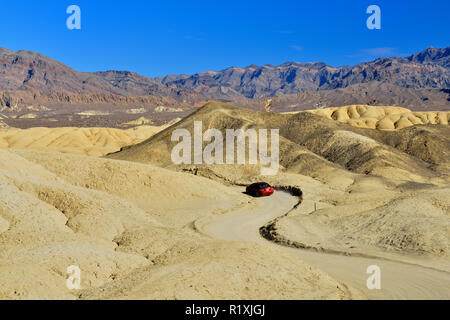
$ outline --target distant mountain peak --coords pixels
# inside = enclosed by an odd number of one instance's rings
[[[422,51],[412,55],[407,58],[409,61],[413,61],[417,63],[432,63],[448,68],[450,65],[450,47],[440,49],[438,48],[430,47]]]
[[[246,69],[254,69],[259,68],[259,66],[255,64],[252,64],[246,67],[244,68]]]

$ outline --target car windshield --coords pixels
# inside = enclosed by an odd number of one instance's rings
[[[256,187],[261,188],[265,188],[270,186],[269,184],[265,183],[259,183],[255,184]]]

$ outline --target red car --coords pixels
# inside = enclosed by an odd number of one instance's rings
[[[264,182],[259,182],[249,185],[246,189],[246,193],[253,196],[257,197],[264,196],[269,196],[273,194],[274,193],[274,189],[268,183]]]

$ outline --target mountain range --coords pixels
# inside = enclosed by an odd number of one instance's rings
[[[209,96],[220,98],[239,95],[249,98],[258,98],[271,97],[311,90],[328,90],[348,87],[352,85],[377,81],[401,87],[418,89],[427,88],[435,88],[440,89],[450,87],[450,47],[443,49],[429,48],[424,51],[405,58],[381,58],[371,62],[363,63],[354,66],[332,67],[320,62],[312,63],[287,62],[278,66],[267,65],[261,66],[252,65],[245,68],[232,67],[218,72],[209,71],[189,76],[183,75],[156,78],[163,84],[173,87],[193,90]]]
[[[394,104],[414,109],[450,109],[450,47],[440,49],[431,47],[408,57],[381,58],[352,66],[333,67],[321,62],[307,63],[287,62],[277,66],[267,65],[259,66],[251,65],[244,68],[231,67],[221,71],[208,71],[192,75],[173,75],[151,78],[127,71],[79,72],[64,64],[38,53],[21,50],[16,52],[0,47],[0,107],[12,107],[22,104],[79,105],[96,104],[150,106],[155,107],[159,105],[175,106],[187,109],[209,100],[219,100],[234,103],[241,106],[259,109],[266,107],[274,111],[284,111],[326,106],[335,106],[356,103],[378,105]]]

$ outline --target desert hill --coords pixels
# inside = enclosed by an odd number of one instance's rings
[[[397,134],[382,131],[355,127],[307,112],[292,114],[281,114],[256,112],[220,103],[210,103],[186,118],[149,139],[137,145],[123,148],[120,152],[109,155],[110,158],[148,163],[164,166],[171,166],[171,150],[178,143],[170,141],[173,130],[181,128],[185,129],[192,133],[194,121],[202,121],[204,128],[215,128],[220,130],[224,133],[226,129],[253,128],[278,128],[280,132],[280,165],[287,171],[317,176],[320,171],[313,169],[319,166],[329,167],[339,171],[344,176],[349,172],[379,175],[387,178],[394,177],[401,180],[426,181],[439,177],[441,173],[432,170],[433,163],[429,163],[419,155],[414,156],[395,148],[396,144],[390,142]],[[431,145],[425,148],[432,148],[434,153],[441,163],[447,163],[446,152],[435,145]],[[420,135],[425,135],[425,132],[418,131],[415,136]],[[440,127],[436,130],[442,130],[446,132],[447,127]],[[324,174],[323,179],[329,178],[330,174]],[[243,166],[234,166],[244,170]],[[249,171],[250,165],[244,168]]]
[[[448,125],[450,118],[450,111],[445,111],[437,112],[433,111],[425,112],[413,112],[406,108],[390,106],[378,106],[354,105],[340,107],[309,110],[312,113],[357,127],[377,129],[400,129],[414,125],[423,124],[435,124]]]
[[[285,246],[314,251],[405,262],[410,266],[424,266],[443,275],[450,270],[450,222],[448,214],[450,127],[440,124],[419,124],[395,130],[379,130],[357,127],[309,112],[282,114],[252,111],[221,103],[213,102],[135,145],[127,146],[105,158],[41,151],[45,148],[68,152],[87,152],[99,155],[111,146],[120,147],[118,141],[131,141],[147,127],[126,130],[61,128],[56,130],[35,131],[7,129],[1,132],[17,132],[4,139],[5,142],[39,150],[0,149],[0,297],[6,299],[48,298],[53,299],[111,299],[118,298],[149,299],[347,299],[356,297],[352,288],[285,251],[266,243],[218,240],[204,234],[199,227],[205,221],[241,211],[261,210],[261,202],[242,193],[243,189],[235,186],[264,179],[276,187],[302,191],[302,203],[289,212],[260,226],[268,240]],[[185,129],[192,134],[194,121],[200,120],[204,128],[231,129],[229,128],[280,129],[280,171],[274,176],[260,176],[259,165],[174,165],[171,160],[171,135],[174,129]],[[82,291],[69,291],[66,286],[67,268],[76,264],[82,271]],[[362,108],[346,109],[363,116]],[[375,111],[366,106],[367,116]],[[274,207],[287,205],[277,202]]]
[[[386,143],[400,150],[425,161],[431,164],[433,169],[448,175],[450,171],[450,164],[448,160],[450,157],[449,153],[450,147],[450,127],[417,125],[419,126],[413,126],[400,130],[396,133],[392,132],[387,134],[385,138]]]
[[[410,262],[433,266],[433,262],[439,261],[440,267],[448,272],[450,268],[448,256],[450,249],[450,219],[448,215],[449,203],[447,195],[450,190],[448,186],[436,187],[428,185],[404,185],[393,188],[386,186],[385,181],[367,178],[359,178],[344,192],[330,191],[323,187],[318,190],[310,187],[303,188],[308,194],[301,207],[294,210],[289,214],[269,224],[271,230],[275,230],[274,241],[296,247],[328,252],[373,257],[377,256],[392,259],[401,260],[400,256]],[[303,181],[298,185],[306,185]]]
[[[445,159],[448,159],[448,150],[450,150],[450,127],[448,126],[450,119],[450,112],[441,111],[439,112],[413,112],[405,108],[388,106],[384,107],[380,106],[378,107],[362,105],[352,105],[343,107],[309,110],[308,112],[351,125],[352,126],[362,128],[370,128],[382,130],[388,130],[380,134],[367,133],[382,142],[399,150],[422,160],[426,162],[443,174],[448,174],[449,162]]]
[[[350,298],[347,289],[324,273],[279,250],[249,243],[232,243],[211,239],[198,234],[190,227],[195,219],[216,212],[224,212],[238,206],[252,206],[247,197],[220,184],[201,177],[169,171],[148,165],[90,157],[33,151],[0,150],[0,279],[0,299],[144,298],[165,299],[211,299],[314,298],[341,299]],[[72,264],[81,269],[81,291],[71,291],[66,287],[67,269]],[[182,193],[178,192],[181,185],[185,187]]]
[[[102,156],[117,151],[122,147],[135,144],[147,139],[154,134],[165,128],[167,126],[140,126],[125,130],[108,128],[73,128],[69,127],[61,128],[32,128],[23,130],[11,128],[7,129],[0,129],[0,148],[26,149],[53,152],[57,152],[95,156]]]
[[[107,156],[108,158],[147,163],[206,177],[229,184],[246,184],[263,179],[276,186],[298,186],[303,192],[304,201],[300,207],[276,221],[267,229],[276,231],[273,240],[286,245],[322,251],[385,257],[392,259],[400,259],[394,255],[406,252],[414,257],[427,256],[448,257],[450,240],[448,230],[449,222],[447,201],[445,195],[448,191],[448,180],[450,133],[448,125],[414,125],[402,129],[386,131],[356,127],[309,112],[282,114],[255,112],[220,103],[210,103],[183,120],[135,146],[125,147],[121,151]],[[173,130],[183,128],[192,133],[193,122],[201,120],[204,128],[216,128],[222,131],[227,128],[280,128],[280,172],[274,176],[260,176],[259,165],[212,165],[196,164],[175,166],[171,161],[171,149],[177,143],[170,140]],[[447,269],[449,263],[443,262]]]

